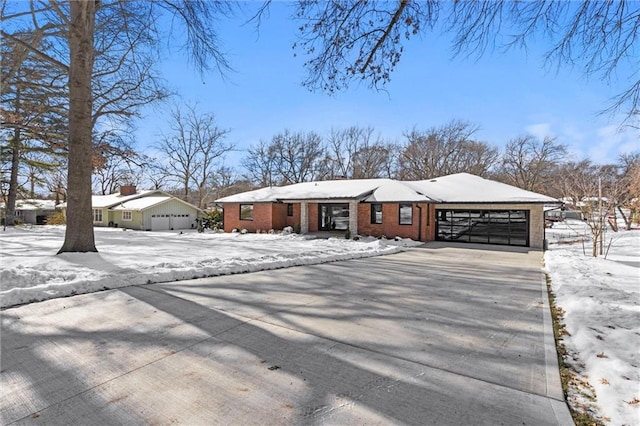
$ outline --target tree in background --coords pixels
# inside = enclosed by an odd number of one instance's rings
[[[64,243],[59,252],[95,252],[91,198],[92,156],[93,152],[92,135],[96,124],[93,119],[94,107],[104,107],[103,114],[110,110],[109,103],[99,101],[106,98],[108,90],[94,80],[101,77],[93,73],[101,70],[99,54],[103,54],[101,46],[113,53],[116,61],[110,69],[117,71],[129,65],[139,67],[137,76],[151,76],[147,69],[153,62],[138,62],[137,53],[156,49],[160,38],[154,34],[160,13],[165,10],[185,26],[187,38],[187,46],[199,70],[207,70],[212,63],[222,70],[227,65],[219,51],[213,23],[218,15],[229,11],[230,5],[225,2],[188,1],[180,2],[131,2],[118,0],[62,1],[37,1],[29,2],[2,3],[3,27],[0,34],[5,39],[20,43],[14,29],[21,25],[30,25],[38,40],[49,38],[54,46],[51,50],[41,49],[40,44],[21,41],[22,45],[41,59],[56,66],[68,77],[69,101],[67,224]],[[115,90],[126,99],[130,98],[137,85]],[[126,83],[136,78],[125,74],[118,80]],[[23,62],[18,57],[11,68],[18,69]],[[96,43],[97,29],[104,37]],[[146,42],[151,44],[139,49],[133,48]],[[11,11],[8,5],[17,9]],[[10,29],[8,22],[14,25]]]
[[[353,126],[345,129],[331,129],[327,142],[327,149],[330,160],[331,177],[342,177],[352,179],[363,179],[387,177],[391,177],[393,172],[394,155],[397,147],[391,143],[385,143],[379,136],[374,138],[374,127],[365,128]]]
[[[17,196],[21,194],[34,199],[36,185],[42,177],[43,173],[59,167],[61,157],[65,155],[64,142],[66,135],[66,86],[61,82],[59,70],[47,63],[43,63],[28,49],[23,46],[24,42],[46,44],[32,32],[20,32],[14,35],[17,40],[10,39],[4,41],[1,47],[1,92],[0,121],[2,125],[0,132],[0,156],[7,167],[3,169],[2,180],[6,182],[7,190],[5,217],[6,225],[12,226]],[[14,66],[19,61],[20,67]]]
[[[426,131],[413,130],[406,134],[407,144],[402,148],[398,158],[398,175],[401,180],[422,180],[457,173],[466,172],[480,176],[488,176],[498,157],[498,150],[485,143],[472,138],[478,127],[474,126],[467,122],[454,120],[444,126],[431,128]]]
[[[625,223],[625,229],[630,230],[633,222],[640,222],[639,212],[640,210],[640,152],[635,152],[621,155],[616,166],[616,171],[617,177],[616,182],[617,192],[616,206]]]
[[[305,65],[309,74],[304,83],[308,88],[333,92],[345,89],[352,83],[362,81],[374,88],[382,87],[391,80],[391,75],[401,59],[406,41],[435,30],[453,35],[452,50],[457,55],[482,56],[488,48],[499,49],[525,48],[531,39],[544,40],[548,47],[544,59],[549,64],[581,66],[587,76],[608,80],[613,76],[630,84],[616,98],[611,106],[612,110],[622,109],[631,125],[640,117],[640,81],[637,74],[637,35],[640,30],[640,2],[612,0],[564,2],[560,1],[468,1],[442,2],[438,0],[381,2],[301,0],[294,18],[301,20],[299,40],[293,47],[310,56]],[[626,76],[623,72],[625,65],[630,70]]]
[[[138,185],[141,181],[141,173],[145,165],[147,160],[132,147],[133,143],[125,139],[125,135],[120,132],[104,132],[94,136],[93,175],[93,191],[103,195],[115,193],[121,185],[126,183]]]
[[[532,135],[525,135],[511,140],[506,144],[502,157],[502,163],[498,170],[497,178],[509,184],[523,189],[546,194],[556,178],[555,170],[566,160],[567,150],[565,146],[557,142],[556,138],[546,137],[541,141]]]
[[[213,179],[216,172],[223,164],[226,154],[232,150],[234,146],[224,141],[229,131],[218,126],[214,115],[210,113],[199,113],[194,105],[175,106],[171,113],[171,132],[167,135],[163,135],[155,148],[164,155],[165,163],[162,159],[158,160],[163,163],[164,174],[179,184],[183,191],[182,196],[185,201],[192,201],[191,191],[193,187],[197,194],[196,198],[198,207],[202,208],[207,197],[208,184]]]
[[[287,130],[274,136],[270,142],[262,141],[249,148],[247,156],[242,161],[243,166],[246,170],[248,179],[259,185],[265,186],[290,184],[324,179],[330,175],[330,163],[324,141],[318,133],[312,132],[292,132]]]

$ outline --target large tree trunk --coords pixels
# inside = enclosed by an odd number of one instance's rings
[[[92,94],[91,81],[94,57],[94,36],[96,1],[78,1],[70,0],[70,17],[69,40],[70,56],[69,79],[69,136],[67,210],[67,223],[64,243],[58,253],[69,252],[97,252],[94,237],[91,192],[92,160]]]

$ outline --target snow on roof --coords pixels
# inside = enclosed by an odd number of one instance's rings
[[[402,181],[386,179],[339,180],[299,183],[281,187],[269,187],[221,198],[216,202],[271,202],[301,200],[355,199],[370,202],[427,202],[431,201],[453,203],[558,203],[557,199],[466,173],[460,173],[428,180],[416,181]]]
[[[431,201],[431,198],[416,190],[408,186],[406,182],[396,181],[391,180],[380,185],[370,196],[363,201],[372,202],[420,202]]]
[[[361,199],[374,191],[383,184],[396,182],[389,179],[357,179],[355,180],[340,180],[309,182],[298,183],[281,187],[268,187],[256,190],[233,195],[216,200],[218,202],[270,202],[314,199],[318,200],[341,199]]]
[[[154,190],[143,190],[130,195],[123,196],[118,193],[111,194],[107,195],[92,195],[92,208],[106,208],[114,206],[125,201],[135,199],[146,196],[153,193],[161,193],[160,191]]]
[[[152,195],[154,196],[149,196],[126,201],[120,204],[113,208],[113,210],[131,210],[138,211],[143,210],[148,208],[168,201],[174,198],[170,196],[158,195]]]
[[[489,203],[493,202],[504,203],[558,203],[557,199],[537,193],[521,189],[513,186],[466,173],[459,173],[427,180],[410,182],[406,183],[416,190],[424,193],[434,200],[450,203]]]
[[[280,187],[266,187],[260,189],[244,192],[229,196],[218,199],[216,202],[237,202],[241,203],[266,202],[274,202],[278,201],[277,191],[281,189]]]
[[[312,199],[324,200],[329,199],[360,199],[376,190],[380,185],[394,181],[387,179],[356,179],[354,180],[335,180],[329,181],[307,182],[281,187],[278,195],[280,200],[289,200]]]
[[[16,210],[55,210],[56,207],[55,200],[31,199],[25,199],[21,200],[16,200],[15,207]],[[1,203],[0,206],[1,208],[5,208],[5,203]]]

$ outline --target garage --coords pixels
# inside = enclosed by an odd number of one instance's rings
[[[153,214],[151,220],[151,231],[170,230],[170,214]]]
[[[448,241],[519,246],[529,247],[529,210],[495,210],[473,209],[436,209],[436,239],[442,241]]]

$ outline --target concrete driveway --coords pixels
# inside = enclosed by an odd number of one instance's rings
[[[0,409],[2,424],[182,424],[191,425],[232,424],[245,425],[310,424],[565,425],[572,424],[560,387],[540,252],[520,249],[434,243],[396,255],[238,275],[126,288],[27,305],[2,311]]]

